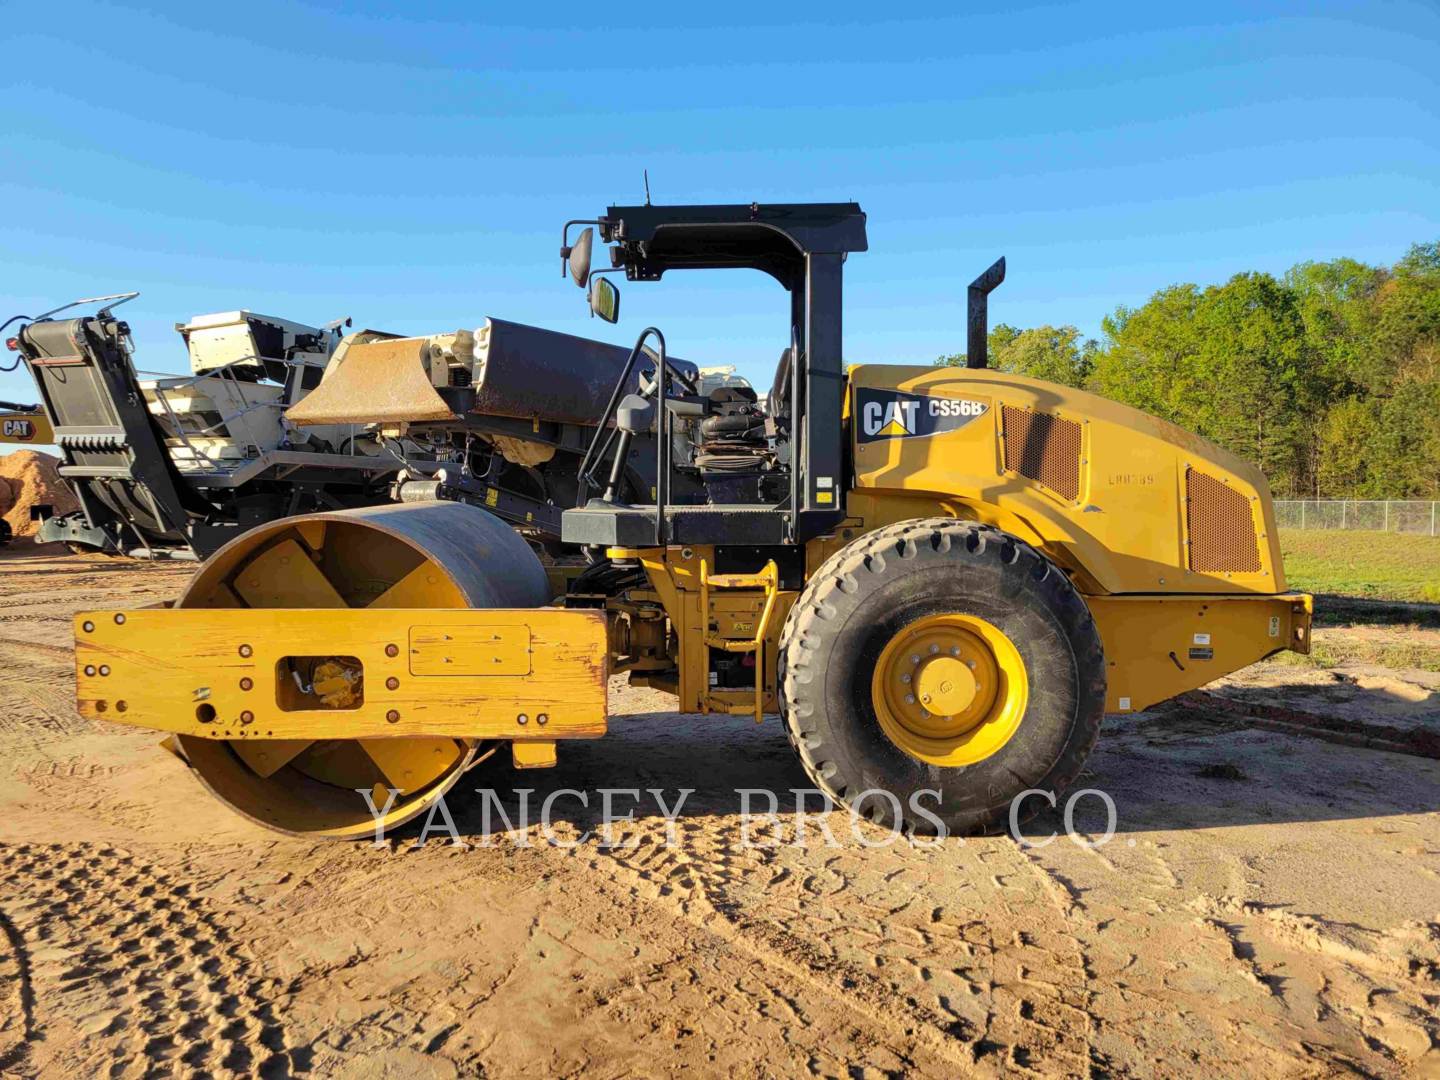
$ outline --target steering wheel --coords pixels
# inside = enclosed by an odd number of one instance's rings
[[[677,366],[667,358],[666,363],[669,370],[669,379],[672,383],[677,384],[688,394],[698,396],[698,381],[687,372]],[[638,383],[638,387],[641,394],[646,397],[650,397],[655,394],[658,384],[656,376],[656,369],[651,369],[648,375],[642,371]]]
[[[679,368],[672,362],[667,359],[667,364],[671,373],[670,377],[675,381],[689,394],[698,396],[698,377],[692,378],[690,374]]]

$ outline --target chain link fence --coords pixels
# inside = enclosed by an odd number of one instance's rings
[[[1316,529],[1378,531],[1440,536],[1440,502],[1415,500],[1275,500],[1274,504],[1278,527],[1289,529]]]

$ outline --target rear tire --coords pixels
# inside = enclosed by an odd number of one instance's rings
[[[879,824],[922,832],[938,831],[934,821],[915,810],[917,805],[957,833],[994,832],[1009,826],[1012,799],[1031,788],[1059,794],[1077,777],[1098,735],[1107,689],[1102,642],[1085,602],[1064,573],[1030,545],[994,527],[947,517],[901,522],[861,537],[834,554],[809,581],[782,630],[778,674],[787,733],[810,777],[831,798]],[[1050,804],[1037,795],[1019,805],[1020,821]],[[921,686],[946,708],[920,705]]]

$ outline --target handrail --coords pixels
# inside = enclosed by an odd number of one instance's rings
[[[596,452],[603,438],[609,433],[607,423],[614,412],[623,388],[628,384],[630,373],[650,328],[646,328],[640,335],[630,353],[599,421],[596,431],[581,462],[578,472],[577,507],[583,507],[588,500],[588,493],[592,485],[593,469],[599,459]]]
[[[655,546],[664,546],[666,542],[665,507],[668,501],[670,456],[673,433],[673,416],[668,406],[668,394],[669,366],[666,355],[666,344],[662,333],[657,329],[652,330],[658,342],[658,360],[656,372],[656,399],[659,415],[656,426],[657,453]]]
[[[642,351],[646,340],[651,334],[655,335],[660,344],[660,362],[657,366],[657,372],[665,368],[665,348],[663,335],[656,327],[647,327],[640,334],[628,357],[601,417],[595,434],[583,458],[578,472],[577,507],[583,507],[588,500],[588,493],[593,486],[593,472],[613,439],[613,434],[607,426],[630,379],[635,363]]]
[[[278,363],[288,368],[295,368],[321,365],[311,365],[291,357],[287,358],[267,357],[252,353],[235,359],[217,367],[200,372],[183,375],[144,369],[136,369],[137,375],[150,375],[170,380],[176,380],[174,388],[209,377],[223,377],[232,368],[254,361]]]
[[[289,368],[307,367],[303,362],[289,358],[266,358],[256,354],[249,354],[215,368],[188,375],[171,375],[160,372],[137,371],[137,374],[150,374],[158,377],[151,389],[172,425],[175,435],[189,452],[193,460],[201,460],[213,468],[217,462],[191,442],[190,436],[205,436],[258,409],[269,408],[284,410],[287,404],[282,401],[250,402],[244,390],[245,380],[238,379],[233,369],[252,361],[275,360]],[[244,407],[219,419],[214,423],[192,432],[187,431],[168,399],[168,392],[188,387],[206,378],[215,378],[233,387]]]
[[[201,459],[213,468],[216,464],[209,456],[192,444],[179,419],[175,413],[162,390],[156,387],[155,396],[171,421],[173,428],[181,441],[190,452],[192,460]]]
[[[801,493],[800,481],[801,466],[802,423],[808,423],[800,397],[802,390],[802,374],[798,327],[792,322],[791,330],[790,363],[790,416],[788,437],[790,444],[790,483],[789,538],[793,543],[799,532],[800,497]]]

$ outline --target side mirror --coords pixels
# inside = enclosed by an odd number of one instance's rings
[[[618,288],[607,276],[596,275],[590,279],[589,304],[592,316],[597,316],[609,323],[616,323],[619,315],[620,301],[620,293]]]
[[[578,287],[584,288],[588,285],[590,275],[594,232],[593,228],[588,227],[583,230],[575,244],[568,250],[568,264],[571,277]]]

